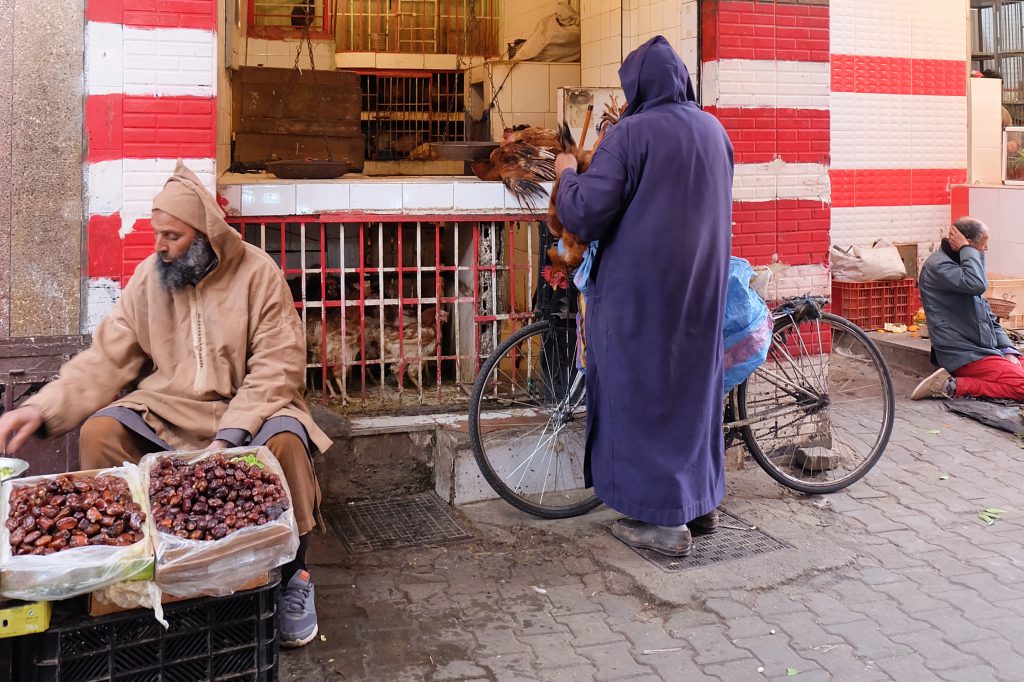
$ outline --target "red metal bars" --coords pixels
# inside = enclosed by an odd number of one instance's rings
[[[517,216],[383,216],[347,215],[229,219],[247,241],[266,250],[282,268],[306,330],[310,388],[320,389],[323,402],[335,398],[361,409],[400,409],[407,404],[456,404],[464,400],[482,360],[506,336],[532,316],[530,304],[538,273],[533,234],[537,224],[520,222]]]

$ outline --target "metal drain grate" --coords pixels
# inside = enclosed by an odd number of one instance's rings
[[[788,545],[759,530],[748,530],[752,525],[719,509],[722,525],[717,532],[711,535],[695,536],[693,550],[689,556],[682,558],[668,557],[652,550],[633,548],[639,555],[666,571],[675,572],[705,567],[713,564],[760,555],[783,549],[789,549]]]
[[[471,539],[471,535],[461,528],[449,513],[444,502],[431,493],[423,493],[418,495],[353,503],[340,508],[324,510],[325,519],[337,535],[341,537],[351,551],[357,553],[413,546],[440,544]]]

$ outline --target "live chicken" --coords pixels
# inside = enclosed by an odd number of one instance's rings
[[[421,386],[420,380],[421,370],[425,362],[436,356],[438,345],[440,328],[448,319],[448,312],[435,306],[431,306],[422,309],[418,325],[415,310],[403,311],[400,325],[397,314],[394,321],[386,321],[381,346],[381,359],[390,365],[389,372],[396,378],[404,365],[404,373],[418,390]]]
[[[346,404],[348,397],[344,387],[357,358],[372,359],[378,357],[380,345],[380,329],[379,318],[367,315],[361,324],[358,307],[347,306],[344,315],[344,329],[342,329],[342,313],[340,308],[327,308],[322,317],[319,310],[309,309],[306,321],[306,345],[310,363],[326,365],[324,389],[332,395],[339,395]],[[340,382],[338,377],[346,377],[346,382]]]

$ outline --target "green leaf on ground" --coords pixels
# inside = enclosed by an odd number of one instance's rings
[[[1007,513],[1007,511],[996,508],[988,508],[984,510],[984,513],[992,515],[997,516]]]
[[[787,676],[794,676],[799,675],[801,671],[798,670],[794,668],[787,668],[787,673],[786,671]]]
[[[939,476],[939,480],[947,480],[951,477],[947,474],[944,474]]]
[[[937,429],[931,429],[927,431],[928,434],[933,435],[937,435],[941,432]]]

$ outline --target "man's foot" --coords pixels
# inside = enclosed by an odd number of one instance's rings
[[[298,570],[283,589],[279,600],[280,626],[280,645],[287,648],[302,647],[312,641],[319,631],[314,601],[314,587],[306,570]]]
[[[715,533],[718,529],[720,523],[718,510],[715,509],[710,512],[694,519],[690,521],[686,524],[692,535],[705,535]]]
[[[685,557],[691,553],[693,542],[690,530],[684,525],[679,530],[662,528],[658,526],[627,518],[621,518],[612,525],[611,531],[614,536],[629,546],[636,548],[649,549],[671,557]]]
[[[951,385],[953,378],[945,369],[939,369],[919,383],[911,395],[911,400],[919,400],[931,398],[951,398],[954,394]]]

